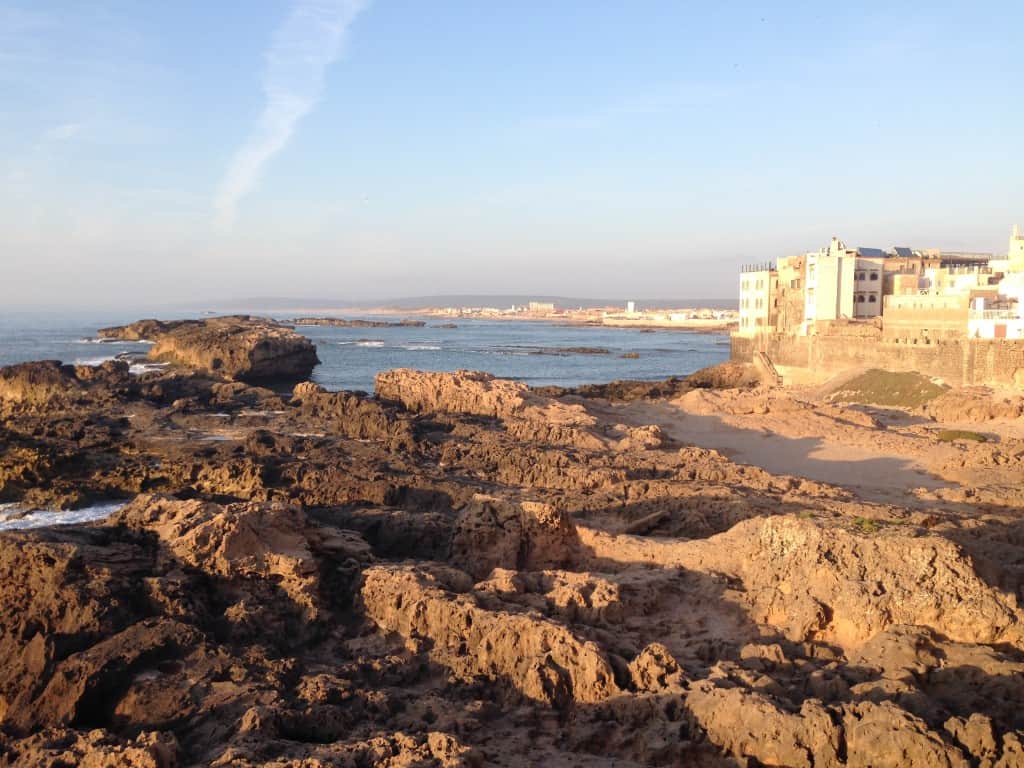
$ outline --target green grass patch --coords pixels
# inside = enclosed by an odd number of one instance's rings
[[[829,396],[831,400],[857,404],[912,408],[918,408],[947,391],[947,387],[934,383],[930,378],[916,372],[894,372],[877,369],[873,369],[843,383]]]
[[[942,430],[937,433],[937,440],[948,443],[958,440],[965,440],[983,443],[988,441],[988,437],[980,433],[967,430]]]
[[[867,534],[874,534],[881,530],[885,523],[884,521],[862,517],[857,517],[852,522],[855,528],[856,528],[861,532]]]

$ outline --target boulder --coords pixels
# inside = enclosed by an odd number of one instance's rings
[[[125,326],[101,329],[98,334],[104,338],[154,341],[149,353],[150,359],[205,371],[225,378],[251,382],[268,381],[305,381],[319,361],[314,343],[291,328],[269,319],[246,316],[229,316],[198,320],[170,321],[144,320]]]

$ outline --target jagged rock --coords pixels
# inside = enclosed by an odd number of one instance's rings
[[[518,690],[527,698],[560,708],[573,704],[602,701],[617,692],[609,662],[596,645],[579,639],[561,625],[527,615],[481,609],[470,595],[451,593],[442,588],[436,577],[412,567],[376,566],[365,571],[361,597],[366,615],[382,629],[410,639],[423,638],[428,640],[430,658],[465,679],[481,676],[501,680]]]
[[[977,643],[1007,642],[1022,647],[1024,635],[1017,599],[989,586],[979,575],[969,555],[955,543],[938,535],[906,535],[898,530],[859,533],[794,517],[769,517],[740,522],[728,532],[706,540],[681,543],[651,541],[625,536],[616,538],[594,531],[581,531],[581,543],[597,558],[617,550],[618,556],[635,561],[729,573],[743,581],[756,620],[779,628],[792,640],[816,639],[854,649],[891,626],[903,624],[930,627],[957,641]]]
[[[173,734],[144,731],[135,738],[123,738],[102,729],[95,729],[85,732],[63,729],[47,729],[39,732],[9,748],[0,741],[0,766],[16,768],[53,768],[57,766],[79,766],[83,768],[179,768],[179,747]]]
[[[761,382],[759,376],[754,366],[748,363],[739,363],[730,361],[701,369],[686,377],[686,385],[693,388],[728,389],[753,389]]]
[[[208,574],[229,579],[257,579],[275,583],[301,610],[307,619],[317,619],[322,611],[318,570],[305,532],[307,519],[299,506],[280,503],[262,504],[256,503],[220,505],[199,501],[179,501],[157,497],[141,496],[111,518],[110,523],[153,532],[167,548],[169,555]]]
[[[685,673],[667,648],[662,643],[651,643],[645,647],[637,657],[630,662],[629,671],[632,682],[637,690],[659,693],[667,691],[676,692],[684,690],[686,686],[686,678]]]
[[[922,407],[922,411],[937,422],[982,422],[997,419],[1016,419],[1024,415],[1024,396],[995,397],[990,389],[981,387],[965,387],[951,390],[931,400]]]
[[[548,567],[557,567],[578,559],[578,542],[575,528],[570,517],[548,504],[531,501],[513,501],[484,496],[479,496],[460,513],[452,534],[450,560],[478,579],[486,578],[494,568],[503,568],[536,570]]]
[[[461,370],[454,373],[417,371],[409,369],[396,369],[379,373],[375,378],[375,391],[378,399],[398,403],[412,411],[428,413],[462,413],[513,421],[520,420],[550,427],[588,429],[596,426],[596,420],[582,405],[570,405],[534,394],[524,383],[498,378],[486,373]]]
[[[145,339],[155,342],[148,354],[149,358],[207,372],[219,376],[246,381],[290,380],[299,381],[306,379],[319,362],[314,344],[307,338],[272,320],[245,316],[231,316],[206,319],[164,322],[147,319],[127,326],[100,329],[100,337],[133,340]]]
[[[128,364],[121,361],[108,361],[98,366],[83,366],[63,365],[58,361],[40,361],[18,364],[0,368],[0,405],[4,402],[32,406],[42,406],[58,399],[77,399],[85,395],[87,391],[118,389],[128,383]]]

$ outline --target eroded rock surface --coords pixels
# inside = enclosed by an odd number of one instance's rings
[[[228,316],[200,320],[164,321],[144,320],[125,326],[100,329],[101,338],[154,341],[148,355],[151,360],[169,362],[184,367],[206,371],[216,375],[241,381],[306,380],[318,362],[315,345],[305,337],[272,320],[247,316]]]
[[[94,368],[37,363],[0,370],[0,500],[53,508],[121,498],[126,505],[103,522],[0,534],[0,765],[185,766],[677,766],[1024,766],[1024,520],[1009,484],[969,485],[869,502],[854,488],[769,472],[686,442],[685,422],[659,424],[654,390],[624,405],[613,394],[542,392],[477,373],[429,374],[398,370],[378,378],[378,399],[301,382],[287,395],[194,369],[129,376],[123,363]],[[928,424],[893,427],[884,414],[795,399],[784,391],[714,389],[744,372],[723,370],[685,397],[696,416],[767,424],[800,440],[818,431],[923,450],[938,447]],[[1018,460],[1009,437],[984,456],[956,446],[947,454],[994,478],[1010,478]],[[123,333],[152,338],[175,330],[144,323]]]

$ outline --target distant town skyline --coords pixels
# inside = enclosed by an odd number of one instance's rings
[[[852,246],[933,248],[1001,253],[1012,223],[1024,224],[1020,183],[1021,63],[1018,45],[1024,7],[1013,2],[943,3],[898,8],[886,3],[809,7],[794,3],[694,7],[668,2],[613,3],[417,4],[378,0],[266,0],[249,3],[130,4],[0,0],[0,204],[1,304],[107,305],[127,300],[181,303],[230,296],[336,296],[360,302],[429,294],[470,294],[723,298],[735,295],[738,267],[816,248],[836,235]]]

